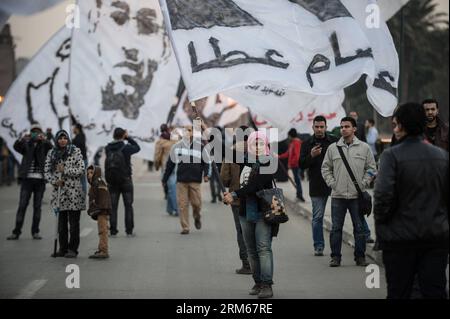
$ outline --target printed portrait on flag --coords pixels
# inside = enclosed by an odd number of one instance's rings
[[[137,155],[149,159],[153,158],[153,145],[159,134],[158,128],[166,119],[175,95],[180,75],[163,22],[161,11],[157,0],[103,1],[79,1],[81,15],[80,28],[75,30],[73,36],[73,55],[71,65],[71,101],[75,117],[85,128],[90,148],[103,146],[112,140],[112,133],[117,126],[127,129],[130,135],[136,139],[143,150]]]
[[[71,50],[70,29],[62,28],[49,40],[31,60],[11,86],[0,109],[0,134],[7,142],[11,150],[14,141],[29,130],[31,125],[37,123],[44,129],[51,128],[53,132],[63,129],[70,131],[69,94],[68,90],[69,72],[69,63]],[[13,151],[16,158],[20,159],[21,155]]]

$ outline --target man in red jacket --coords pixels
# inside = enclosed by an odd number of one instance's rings
[[[288,168],[292,170],[297,189],[297,197],[301,202],[305,202],[305,199],[303,198],[301,180],[299,174],[300,174],[299,169],[299,161],[301,149],[302,141],[298,138],[297,129],[293,128],[288,132],[289,146],[288,151],[284,153],[279,155],[279,158],[282,159],[288,158]]]

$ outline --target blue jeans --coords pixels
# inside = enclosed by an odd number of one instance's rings
[[[119,185],[109,185],[109,190],[111,198],[112,209],[110,219],[110,234],[118,234],[117,225],[118,207],[120,195],[122,194],[125,211],[125,228],[127,234],[132,234],[134,226],[134,213],[133,209],[134,191],[133,182],[130,176],[123,184]]]
[[[353,227],[353,232],[355,240],[355,244],[354,257],[365,257],[366,243],[366,239],[364,234],[363,219],[359,212],[359,206],[358,199],[348,199],[332,198],[332,207],[331,211],[332,223],[332,230],[330,235],[331,257],[341,258],[342,233],[346,214],[348,210],[352,219]]]
[[[366,218],[362,218],[363,222],[363,232],[366,240],[368,240],[371,236],[371,232],[367,222]]]
[[[167,195],[167,203],[166,210],[168,214],[177,216],[178,214],[177,202],[176,193],[176,172],[174,171],[167,181],[167,190],[168,188]]]
[[[21,235],[21,230],[24,223],[25,214],[30,200],[33,194],[33,215],[31,233],[34,234],[38,234],[40,231],[39,227],[41,216],[41,211],[42,201],[45,191],[46,185],[45,180],[41,179],[32,179],[26,178],[21,181],[20,195],[19,206],[16,215],[16,224],[13,233],[17,235]]]
[[[312,205],[312,214],[313,212],[312,223],[313,244],[315,250],[323,250],[325,246],[323,231],[323,222],[326,205],[328,199],[328,195],[323,197],[311,197]]]
[[[271,246],[272,244],[272,230],[271,226],[265,223],[263,219],[261,219],[256,222],[248,222],[245,216],[240,216],[240,222],[247,251],[249,263],[253,272],[253,278],[255,283],[273,285],[273,255]]]
[[[294,176],[294,180],[297,187],[296,196],[299,197],[303,197],[301,181],[300,176],[300,169],[298,168],[291,168],[292,171]]]

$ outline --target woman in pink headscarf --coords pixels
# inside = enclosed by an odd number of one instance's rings
[[[278,226],[273,226],[266,223],[263,218],[263,210],[266,210],[260,204],[256,193],[261,190],[273,188],[272,183],[276,167],[271,167],[270,164],[275,162],[270,154],[268,137],[261,130],[250,134],[247,142],[248,152],[248,156],[244,164],[241,165],[241,182],[240,189],[233,192],[224,194],[224,202],[229,205],[236,199],[240,199],[240,208],[239,217],[243,235],[247,250],[248,258],[252,270],[255,283],[253,287],[249,292],[250,295],[256,295],[260,298],[271,298],[273,295],[272,287],[273,281],[273,266],[272,239],[278,231]],[[273,168],[270,174],[270,168]]]

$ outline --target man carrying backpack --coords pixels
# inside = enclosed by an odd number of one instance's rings
[[[105,148],[106,155],[105,166],[105,178],[108,184],[109,191],[111,196],[112,210],[110,218],[110,236],[116,236],[118,232],[117,227],[117,211],[120,194],[122,194],[125,208],[125,226],[127,237],[134,237],[133,230],[134,226],[133,201],[133,188],[131,162],[131,155],[140,152],[140,146],[129,136],[127,131],[121,128],[115,128],[113,135],[114,141],[108,144]],[[126,140],[128,143],[123,142]]]

